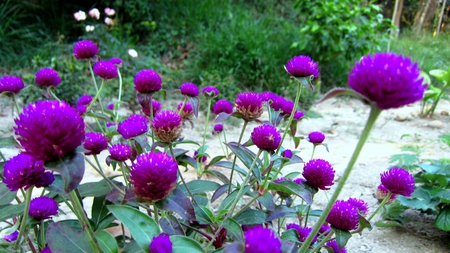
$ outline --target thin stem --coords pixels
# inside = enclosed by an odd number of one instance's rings
[[[385,197],[378,207],[371,215],[368,219],[368,221],[372,220],[382,207],[391,199],[392,193],[393,192],[388,192],[387,196]]]
[[[273,182],[277,177],[281,171],[285,164],[285,162],[282,162],[279,169],[277,170],[275,175],[272,178],[270,182],[270,183],[274,183]],[[268,181],[269,176],[270,172],[269,174],[268,172],[263,185],[264,189],[265,189],[267,185],[266,185]]]
[[[153,102],[153,96],[150,96],[149,102],[150,118],[150,127],[152,126],[152,122],[154,117],[153,112],[153,105],[152,100]],[[152,132],[151,136],[152,140],[152,145],[153,145],[155,141],[153,131]]]
[[[178,112],[180,115],[181,113],[182,112],[184,108],[186,103],[187,103],[187,98],[186,96],[179,111]]]
[[[92,61],[88,61],[88,64],[92,80],[93,80],[94,86],[96,90],[96,93],[99,93],[99,90],[96,80],[93,70],[91,62]],[[101,107],[101,111],[104,112],[103,107],[101,100],[101,98],[98,99]],[[95,102],[95,99],[94,99],[91,103]],[[87,109],[86,112],[88,111]]]
[[[226,157],[227,157],[227,153],[226,152],[223,144],[221,140],[221,136],[220,138],[221,133],[218,134],[219,140],[219,142],[222,150],[225,156]]]
[[[225,125],[223,124],[222,123],[223,127],[224,130],[222,131],[224,136],[224,142],[227,143],[228,143],[226,136]],[[228,147],[229,146],[225,145],[226,153],[226,157],[228,160],[228,154],[230,153],[228,149]]]
[[[317,244],[315,248],[314,248],[309,252],[318,252],[321,247],[329,240],[334,233],[331,229],[330,231],[325,238],[324,238],[320,241],[321,242]]]
[[[89,105],[86,110],[86,112],[89,112],[90,109],[98,98],[99,100],[100,105],[101,103],[101,102],[99,98],[101,92],[104,86],[105,81],[102,78],[102,82],[100,88],[94,98]],[[101,104],[101,108],[103,114],[104,112],[103,107]]]
[[[19,246],[21,239],[24,234],[26,225],[26,222],[28,218],[28,214],[30,205],[31,198],[32,196],[33,186],[32,186],[26,191],[25,200],[25,206],[24,211],[21,222],[20,227],[19,234],[16,242],[15,249],[16,251],[19,247]]]
[[[198,206],[199,206],[194,197],[192,193],[188,187],[179,168],[178,169],[178,173],[182,182],[191,198],[192,198],[192,201]],[[175,158],[172,146],[170,143],[169,146],[170,152],[173,158],[175,159]]]
[[[234,171],[235,169],[235,165],[237,160],[237,156],[235,154],[233,161],[232,167],[231,170],[230,179],[230,183],[228,189],[228,194],[230,194],[231,190],[232,183]],[[238,145],[240,145],[247,125],[248,123],[248,121],[244,121],[244,122],[238,141]]]
[[[205,120],[204,131],[202,144],[203,148],[205,145],[206,135],[208,127],[210,114],[211,108],[210,110],[211,104],[212,99],[210,98],[208,98],[208,105],[206,110],[207,110],[206,118]]]
[[[47,87],[49,88],[47,90],[50,95],[55,99],[59,101],[61,101],[52,90],[51,87]]]
[[[39,235],[41,242],[43,242],[45,244],[44,242],[46,242],[45,233],[45,229],[43,228],[45,228],[44,224],[44,220],[41,220],[40,222],[39,231]]]
[[[304,227],[307,227],[308,220],[309,216],[310,208],[311,210],[311,205],[308,205],[306,212],[305,219]]]
[[[254,203],[252,202],[255,202],[260,196],[259,194],[257,195],[253,198],[241,209],[234,215],[233,214],[233,218],[235,218],[249,207],[252,206],[250,205]]]
[[[314,237],[317,233],[324,222],[334,204],[343,188],[363,147],[368,138],[370,132],[374,125],[377,118],[380,114],[382,110],[376,106],[372,106],[371,108],[369,117],[361,135],[359,141],[345,170],[339,182],[335,191],[331,197],[330,200],[317,221],[317,222],[310,234],[305,241],[300,249],[301,253],[305,252],[311,243]]]
[[[97,168],[86,156],[85,161],[89,163],[90,166],[94,168],[94,170],[98,173],[114,188],[122,195],[124,196],[125,194],[122,190],[104,174],[102,170],[98,168]],[[98,165],[99,165],[98,159],[96,155],[94,155],[94,159],[95,159]]]
[[[311,156],[310,160],[311,159],[313,159],[316,148],[317,145],[313,144],[313,150]]]
[[[93,250],[93,252],[97,253],[101,253],[103,252],[98,244],[98,242],[93,231],[88,219],[83,208],[79,198],[78,197],[75,190],[74,190],[69,193],[72,204],[73,204],[74,212],[80,222],[89,242]]]
[[[154,202],[153,207],[154,217],[156,222],[158,223],[159,218],[158,215],[158,210],[155,203]]]
[[[121,102],[122,90],[123,83],[121,74],[119,68],[117,68],[118,73],[119,85],[119,89],[118,98],[117,109],[116,107],[114,108],[116,113],[115,115],[116,117],[116,121],[118,121],[119,115],[120,106]]]
[[[18,106],[17,101],[15,97],[15,95],[13,95],[12,98],[14,106],[14,107],[16,110],[18,116],[20,114],[20,110]]]
[[[299,82],[298,81],[296,97],[294,102],[294,106],[293,108],[284,132],[282,138],[282,139],[276,152],[276,154],[278,154],[281,148],[286,136],[288,132],[293,119],[299,102],[299,98],[301,97],[302,89],[303,85]]]

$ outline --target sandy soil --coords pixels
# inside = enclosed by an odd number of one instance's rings
[[[450,157],[450,148],[436,142],[439,135],[450,132],[450,116],[441,115],[441,111],[450,112],[450,101],[442,100],[433,119],[426,119],[416,116],[420,109],[419,103],[403,108],[385,111],[380,115],[341,195],[340,199],[346,199],[350,197],[359,197],[368,202],[372,212],[378,206],[373,194],[380,182],[379,174],[393,165],[389,163],[389,157],[393,154],[400,154],[402,145],[417,143],[424,146],[422,155],[422,159]],[[303,120],[298,126],[297,135],[306,136],[312,131],[322,131],[326,136],[326,142],[329,148],[329,153],[321,145],[316,149],[314,157],[328,160],[335,168],[338,181],[346,166],[355,147],[369,113],[369,108],[352,99],[332,99],[311,108],[321,117]],[[348,252],[397,252],[401,253],[444,252],[450,252],[448,234],[433,228],[433,222],[432,218],[412,212],[413,221],[407,229],[397,228],[375,228],[371,231],[366,230],[360,235],[354,235],[347,245]],[[204,118],[202,114],[192,130],[189,125],[182,131],[185,138],[201,142]],[[10,107],[2,101],[0,109],[3,113],[0,136],[8,135],[13,123]],[[209,147],[208,152],[211,156],[221,155],[222,151],[217,137],[208,133],[207,143]],[[237,141],[241,127],[238,121],[226,125],[227,137],[228,141]],[[310,160],[312,148],[310,143],[304,141],[299,145],[300,155],[305,161]],[[314,208],[324,208],[328,196],[322,192],[315,197]],[[84,181],[95,181],[99,178],[92,169],[88,167]],[[302,171],[302,165],[285,167],[284,174],[294,171]],[[243,139],[248,141],[251,131],[258,124],[250,123]],[[187,181],[196,177],[194,168],[184,174]],[[9,157],[15,154],[18,150],[6,149],[1,149],[2,153]],[[293,142],[287,138],[285,148],[293,148]],[[193,154],[194,146],[187,145],[182,147],[191,150],[189,154]],[[401,138],[404,134],[409,134],[414,137]],[[175,107],[171,102],[170,107]],[[332,193],[333,187],[328,194]]]

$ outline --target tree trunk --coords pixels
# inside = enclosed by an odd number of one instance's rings
[[[414,30],[417,35],[421,35],[425,24],[431,20],[431,23],[435,15],[435,12],[437,8],[437,1],[435,0],[423,0],[419,2],[419,10],[416,15],[415,17],[414,24]]]
[[[442,2],[442,8],[439,19],[437,26],[437,29],[436,34],[439,35],[441,27],[444,14],[446,3],[447,1],[445,0],[443,1]]]

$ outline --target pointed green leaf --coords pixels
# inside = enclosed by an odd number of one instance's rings
[[[281,235],[280,239],[286,241],[291,241],[297,243],[302,243],[298,240],[299,236],[297,230],[293,229],[289,229],[285,231],[281,234]]]
[[[117,253],[118,251],[118,246],[117,242],[113,236],[109,233],[104,231],[97,231],[96,233],[96,237],[98,241],[100,247],[104,252],[113,253]]]
[[[0,221],[6,220],[11,218],[16,217],[23,215],[24,210],[25,206],[25,203],[20,203],[22,204],[9,205],[1,206],[0,209]]]
[[[205,253],[205,252],[200,244],[196,241],[191,238],[185,236],[177,235],[172,235],[171,237],[170,235],[170,240],[172,243],[172,253]]]
[[[315,104],[321,103],[328,99],[340,96],[351,96],[356,98],[360,100],[364,103],[367,104],[369,103],[369,99],[351,89],[345,88],[334,88],[326,93],[321,99],[314,103],[317,103]]]
[[[159,221],[159,223],[163,232],[169,235],[184,235],[184,232],[180,224],[176,218],[172,215],[168,214],[167,217],[162,217]]]
[[[251,209],[247,209],[240,214],[236,217],[234,217],[234,220],[240,224],[247,225],[261,224],[265,222],[266,221],[267,215],[265,212],[258,210]]]
[[[158,225],[154,220],[154,219],[143,213],[137,209],[133,208],[129,206],[114,206],[110,205],[108,208],[118,220],[120,220],[128,229],[133,237],[136,241],[140,248],[146,252],[149,252],[149,246],[152,238],[160,234],[160,229]]]
[[[242,162],[245,166],[249,169],[254,160],[256,156],[256,154],[254,153],[249,149],[242,145],[240,145],[236,142],[231,142],[229,143],[225,143]],[[261,167],[261,162],[258,158],[257,163],[257,167]]]
[[[337,245],[338,243],[339,248],[341,248],[345,247],[348,241],[352,236],[350,232],[338,229],[332,227],[332,228],[335,233],[336,239]]]
[[[194,220],[195,218],[195,213],[194,208],[190,199],[185,195],[183,191],[177,188],[168,196],[168,197],[158,202],[156,202],[156,206],[161,209],[164,210],[174,212],[178,214],[183,218],[187,220]]]
[[[9,204],[15,197],[17,193],[17,191],[12,191],[2,182],[0,182],[0,206]]]
[[[231,218],[229,218],[225,221],[224,226],[224,228],[228,230],[228,234],[230,234],[236,239],[242,242],[243,242],[243,236],[244,238],[243,232],[241,226],[238,222]]]
[[[237,188],[226,197],[222,202],[219,208],[219,211],[226,210],[224,209],[229,209],[229,208],[234,200],[236,198],[240,198],[243,196],[237,196],[238,192],[239,192],[239,188]],[[246,186],[245,187],[243,191],[243,194],[247,193],[251,188],[252,187],[248,185]]]
[[[436,78],[440,81],[443,82],[449,79],[449,73],[446,71],[438,69],[434,69],[429,71],[430,75],[435,77]]]
[[[64,156],[61,161],[55,163],[51,162],[45,164],[46,168],[60,173],[64,181],[64,192],[68,193],[77,188],[84,176],[85,166],[84,155],[80,153],[77,152]]]
[[[216,163],[220,161],[226,157],[227,156],[220,155],[222,156],[217,156],[212,159],[211,160],[205,167],[205,170],[208,170],[209,167],[214,165]]]
[[[224,112],[222,112],[218,114],[214,121],[214,123],[220,123],[224,121],[230,117],[231,115],[232,117],[232,114],[228,114]]]
[[[233,163],[229,161],[221,161],[219,162],[218,162],[214,165],[216,166],[228,169],[232,169],[232,167]],[[234,168],[236,172],[238,172],[242,175],[244,176],[248,174],[247,173],[244,169],[240,168],[236,163],[234,167]]]
[[[450,231],[450,206],[448,205],[443,209],[441,210],[437,217],[435,222],[435,226],[439,229],[443,230],[444,231]]]
[[[212,181],[206,180],[194,180],[192,181],[191,181],[186,184],[192,194],[203,193],[210,191],[215,191],[221,185],[217,183]],[[178,189],[182,190],[185,194],[188,194],[184,185],[179,185]]]
[[[93,251],[88,241],[84,232],[76,230],[64,223],[60,222],[50,223],[46,232],[46,236],[47,242],[49,246],[53,252],[79,253],[89,253]]]
[[[19,146],[18,142],[15,140],[13,136],[9,136],[11,137],[6,137],[0,138],[0,148],[15,147]]]
[[[198,114],[200,101],[198,97],[188,97],[189,102],[192,106],[194,114],[195,117],[198,118]]]
[[[271,190],[284,192],[290,194],[294,194],[298,196],[304,200],[308,205],[312,205],[312,193],[302,186],[293,182],[288,181],[284,181],[277,184],[271,183],[269,184],[268,189]]]

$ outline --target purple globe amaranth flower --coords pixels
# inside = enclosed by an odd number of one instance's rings
[[[213,131],[219,133],[223,131],[223,125],[219,123],[217,124],[215,124],[213,129],[215,130]]]
[[[306,184],[314,188],[324,190],[329,190],[329,187],[333,185],[334,175],[335,177],[335,172],[333,168],[330,163],[322,159],[311,159],[306,165],[305,163],[302,175],[306,180]]]
[[[286,101],[286,99],[281,96],[274,94],[275,95],[271,97],[271,101],[270,106],[273,110],[277,111],[281,111],[282,110],[284,105]]]
[[[182,101],[177,107],[178,112],[179,110],[179,115],[180,115],[182,119],[188,120],[192,118],[194,114],[192,105],[189,103],[188,102],[184,103],[184,107]],[[183,106],[183,110],[181,112],[180,110]]]
[[[347,253],[347,251],[345,247],[341,248],[339,247],[338,243],[335,240],[329,241],[324,245],[330,247],[333,251],[335,253]]]
[[[308,141],[316,145],[323,143],[324,139],[325,141],[325,136],[322,132],[316,131],[312,132],[308,135]]]
[[[19,93],[24,87],[24,85],[23,81],[20,77],[16,76],[2,76],[4,77],[0,78],[0,93],[7,92],[11,92],[15,94]]]
[[[93,67],[93,70],[96,75],[104,79],[108,79],[107,80],[116,78],[118,76],[118,72],[117,68],[112,62],[104,60],[100,60],[100,61],[96,63]]]
[[[223,99],[221,100],[219,100],[214,104],[212,112],[217,115],[223,112],[224,113],[228,114],[232,114],[233,112],[233,106],[231,102],[227,100]]]
[[[272,100],[273,97],[278,96],[274,93],[269,91],[264,92],[260,93],[260,96],[263,102],[270,102],[268,101]]]
[[[292,76],[297,78],[313,76],[316,78],[319,76],[319,72],[318,63],[314,62],[309,56],[299,55],[301,56],[295,56],[291,59],[289,60],[285,66],[286,71]]]
[[[202,163],[206,161],[207,160],[207,156],[205,155],[201,157],[202,158],[197,157],[198,153],[198,151],[195,151],[193,157],[194,159],[199,160],[200,163]]]
[[[83,40],[76,43],[73,50],[73,54],[76,59],[82,60],[89,59],[93,57],[98,54],[98,49],[97,45],[93,42],[89,40]]]
[[[219,95],[219,91],[216,87],[212,86],[207,86],[202,89],[202,92],[205,97],[212,98],[217,97]]]
[[[63,101],[40,101],[27,105],[19,116],[15,120],[15,124],[14,131],[17,139],[25,151],[36,159],[47,161],[62,158],[67,154],[74,151],[83,142],[85,135],[85,124],[83,119],[77,111],[67,103]]]
[[[196,84],[190,83],[185,83],[180,86],[181,95],[182,94],[189,97],[198,97],[199,93],[199,89]]]
[[[305,182],[305,179],[303,178],[297,178],[292,181],[297,184],[301,184],[301,183]]]
[[[361,215],[366,216],[368,214],[369,208],[367,202],[363,201],[365,200],[354,198],[349,198],[347,201],[351,204],[357,208],[357,210]]]
[[[134,191],[139,198],[146,202],[152,203],[166,198],[176,186],[178,166],[176,161],[170,156],[162,152],[157,153],[149,152],[140,155],[136,158],[135,162],[133,162],[131,171],[130,180],[134,187]]]
[[[331,226],[324,224],[322,224],[318,232],[320,234],[328,234],[331,230]]]
[[[14,232],[10,234],[6,234],[1,237],[4,240],[8,242],[12,242],[17,240],[19,233],[19,231],[17,230],[15,231]]]
[[[159,112],[161,111],[161,104],[156,100],[152,100],[152,106],[153,116],[154,116]],[[149,117],[151,116],[150,113],[150,108],[148,107],[142,107],[142,110],[145,115]]]
[[[386,198],[389,192],[389,190],[382,184],[381,183],[378,187],[376,192],[375,193],[375,197],[380,201],[381,201],[385,198]],[[392,194],[390,198],[386,203],[386,204],[390,204],[396,199],[397,195],[398,194]]]
[[[296,111],[293,118],[294,120],[298,120],[302,119],[305,115],[302,111]]]
[[[16,191],[21,188],[23,188],[26,190],[30,187],[35,185],[43,175],[45,171],[45,169],[42,161],[36,160],[31,156],[24,153],[20,153],[7,161],[4,166],[3,178],[3,183],[12,191]]]
[[[157,72],[153,70],[149,69],[145,69],[136,73],[134,80],[135,87],[134,88],[137,92],[142,93],[154,93],[162,89],[162,82],[161,78]]]
[[[251,139],[252,141],[259,149],[267,151],[273,151],[277,149],[281,141],[281,135],[278,131],[276,127],[269,125],[264,125],[254,128],[251,134]]]
[[[42,249],[40,253],[52,253],[51,249],[48,247],[46,247]]]
[[[122,135],[123,138],[128,139],[141,135],[147,132],[148,130],[148,125],[149,123],[146,117],[142,115],[133,114],[123,121],[118,125],[117,132]]]
[[[97,155],[99,154],[108,147],[108,141],[106,137],[101,133],[95,132],[90,132],[85,134],[85,140],[83,146],[83,147],[90,152],[84,153],[87,155]]]
[[[119,162],[123,162],[131,158],[132,156],[132,150],[130,146],[125,144],[113,144],[109,149],[110,157],[115,160]]]
[[[295,105],[293,101],[287,100],[285,100],[282,106],[281,110],[282,110],[281,114],[284,115],[290,116],[292,112],[293,108],[294,110],[294,105]]]
[[[114,57],[108,60],[108,61],[112,63],[117,67],[121,67],[123,63],[123,60],[122,59],[117,57]]]
[[[153,132],[158,139],[162,142],[166,143],[170,143],[176,140],[181,136],[182,128],[182,119],[180,115],[176,112],[168,110],[162,111],[156,115],[152,121],[152,125],[151,127]]]
[[[262,115],[263,111],[263,107],[262,100],[258,93],[254,92],[245,92],[237,95],[235,102],[236,111],[242,115],[244,120],[249,121],[249,120],[253,120],[258,118]]]
[[[87,109],[87,106],[83,105],[77,105],[75,109],[76,109],[76,110],[79,114],[80,115],[84,115],[82,114],[86,113]]]
[[[329,213],[326,220],[330,225],[338,229],[346,231],[353,230],[357,228],[359,224],[359,215],[356,207],[352,204],[347,201],[337,200],[334,204]]]
[[[172,243],[170,240],[170,236],[164,233],[161,233],[161,234],[153,238],[150,244],[149,252],[152,253],[171,253],[173,249],[172,247]]]
[[[415,181],[413,175],[404,169],[395,167],[381,174],[381,179],[382,185],[384,185],[388,190],[394,194],[401,195],[408,197],[414,192]]]
[[[298,239],[300,242],[304,242],[311,232],[312,230],[312,228],[306,227],[300,227],[298,224],[292,223],[286,225],[286,229],[294,229],[297,231],[298,235]],[[314,244],[317,240],[317,234],[313,239],[311,243],[312,244]]]
[[[292,158],[293,154],[293,152],[289,149],[287,149],[282,152],[282,156],[285,158],[290,158],[288,159]]]
[[[86,105],[86,106],[90,104],[92,102],[93,98],[91,95],[87,94],[84,95],[83,95],[78,99],[77,104],[78,105]]]
[[[37,72],[35,76],[35,80],[37,84],[38,85],[42,87],[47,87],[52,86],[56,87],[57,86],[61,83],[61,79],[58,73],[58,72],[51,68],[42,68]]]
[[[110,103],[107,105],[107,109],[110,110],[114,110],[114,103]]]
[[[408,104],[413,103],[422,99],[427,86],[423,84],[423,78],[420,78],[420,70],[416,63],[412,63],[411,59],[403,56],[392,53],[377,53],[373,56],[368,55],[362,58],[351,71],[348,77],[348,85],[357,92],[363,95],[369,100],[377,105],[380,109],[384,109],[398,108]]]
[[[49,197],[45,196],[41,196],[41,197],[34,198],[32,201],[31,199],[28,215],[36,219],[47,219],[57,214],[58,212],[58,203],[53,199]]]
[[[257,226],[248,229],[244,234],[245,242],[245,246],[244,253],[281,253],[281,242],[274,231],[269,228],[264,228],[261,226]]]

